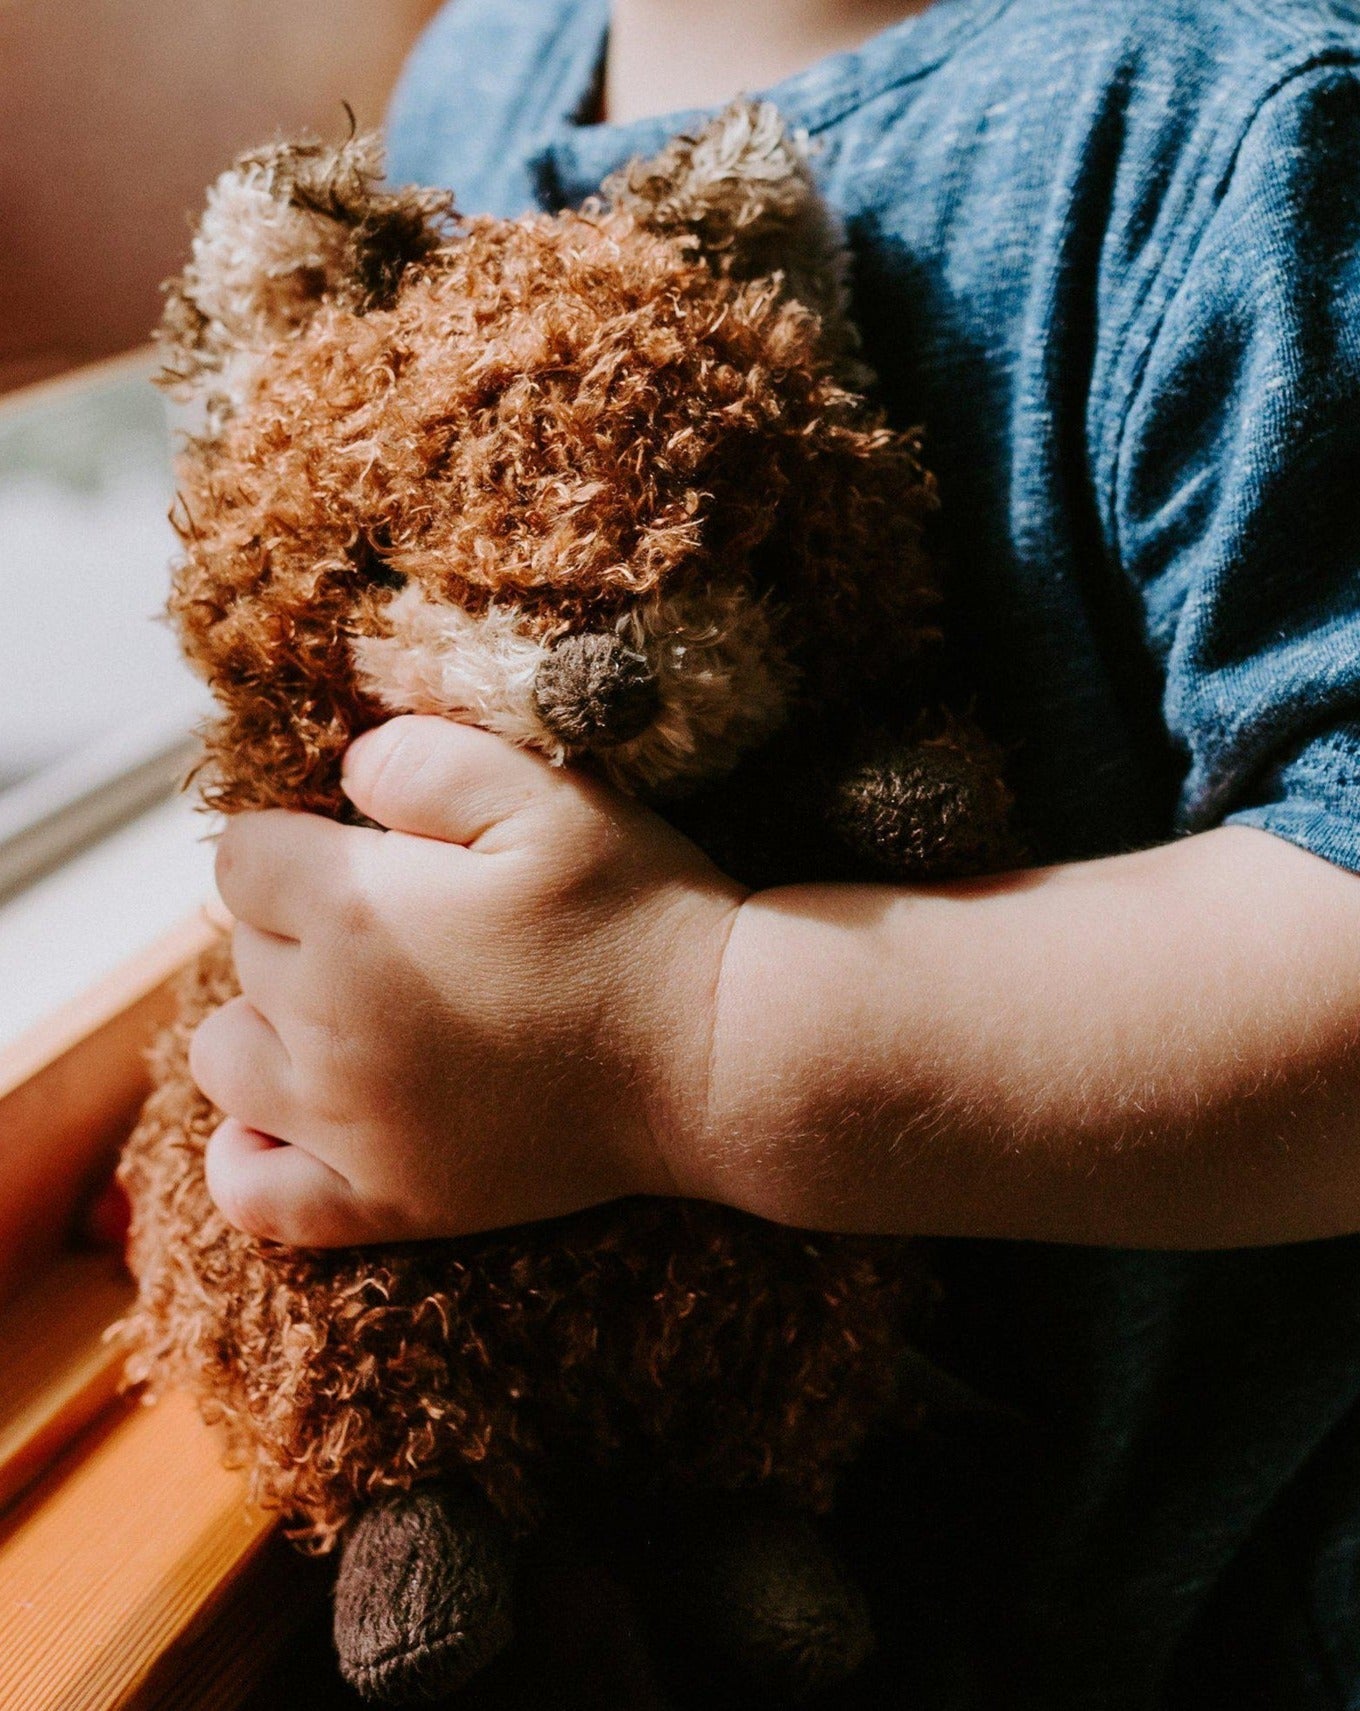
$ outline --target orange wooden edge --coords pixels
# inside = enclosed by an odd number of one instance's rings
[[[0,1311],[0,1511],[0,1592],[0,1711],[233,1711],[260,1681],[324,1583],[272,1540],[273,1519],[248,1504],[243,1477],[221,1467],[219,1443],[182,1396],[148,1409],[117,1395],[122,1358],[103,1334],[131,1300],[131,1285],[115,1255],[57,1252],[57,1244],[91,1172],[107,1165],[145,1090],[143,1052],[155,1027],[168,1014],[172,979],[221,929],[204,910],[0,1054],[0,1272],[11,1297]]]
[[[64,1255],[0,1316],[0,1503],[21,1499],[0,1522],[0,1711],[233,1711],[260,1682],[324,1585],[290,1552],[270,1547],[271,1519],[248,1502],[244,1478],[222,1467],[219,1443],[182,1395],[148,1409],[118,1394],[120,1357],[104,1332],[130,1302],[131,1284],[112,1254]]]
[[[82,1194],[112,1158],[146,1092],[145,1050],[156,1027],[169,1016],[174,977],[222,931],[218,920],[201,908],[89,990],[0,1051],[0,1303],[21,1290],[60,1249]]]
[[[172,1396],[153,1408],[123,1404],[95,1425],[41,1480],[0,1528],[0,1711],[166,1711],[172,1707],[234,1707],[255,1686],[315,1595],[312,1576],[278,1568],[264,1582],[271,1518],[246,1504],[243,1477],[221,1467],[217,1442],[184,1396]]]
[[[119,1390],[122,1357],[104,1332],[129,1306],[133,1287],[116,1255],[102,1253],[62,1256],[0,1315],[0,1513],[9,1505],[62,1453],[71,1441],[114,1402]]]
[[[0,1711],[236,1711],[258,1686],[323,1591],[328,1579],[271,1536],[272,1519],[247,1501],[245,1478],[222,1467],[220,1444],[183,1395],[148,1408],[118,1393],[121,1357],[103,1332],[130,1305],[131,1282],[112,1254],[67,1254],[0,1314],[0,1505],[13,1504],[0,1518]]]

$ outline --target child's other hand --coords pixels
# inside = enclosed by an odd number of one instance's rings
[[[224,1216],[250,1233],[308,1247],[455,1234],[556,1215],[630,1192],[704,1192],[674,1161],[699,1157],[718,974],[743,893],[657,817],[581,774],[558,770],[484,732],[430,717],[400,717],[357,740],[346,759],[345,790],[359,809],[390,832],[344,827],[316,817],[280,811],[243,815],[228,826],[218,850],[218,888],[237,921],[233,944],[243,994],[206,1020],[193,1038],[191,1068],[203,1091],[227,1116],[207,1147],[207,1183]]]

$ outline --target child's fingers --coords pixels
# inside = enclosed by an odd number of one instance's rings
[[[396,718],[358,738],[349,748],[344,761],[343,789],[362,813],[388,829],[470,846],[519,809],[551,781],[551,770],[544,760],[479,729],[432,716],[407,715]]]
[[[303,950],[296,940],[261,931],[245,922],[236,921],[232,929],[232,953],[241,993],[283,1038],[288,1032],[288,1021],[297,1015],[300,999],[306,998],[299,979]]]
[[[190,1042],[189,1062],[191,1075],[203,1094],[221,1111],[249,1125],[273,1133],[292,1133],[298,1116],[298,1103],[292,1091],[294,1076],[288,1052],[276,1030],[246,998],[238,996],[201,1021]]]
[[[350,840],[378,834],[344,827],[316,816],[281,810],[269,810],[237,816],[229,822],[219,841],[216,854],[216,881],[222,900],[235,918],[279,937],[299,939],[313,915],[319,880],[341,872],[351,856]]]
[[[251,1236],[297,1247],[324,1247],[348,1245],[373,1239],[373,1232],[348,1182],[335,1170],[298,1147],[279,1142],[228,1117],[210,1137],[205,1158],[207,1183],[211,1196],[226,1220]]]

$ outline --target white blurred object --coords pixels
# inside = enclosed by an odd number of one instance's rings
[[[0,793],[0,900],[177,790],[188,776],[200,747],[188,728],[192,709],[183,704],[114,726],[113,730]]]
[[[144,352],[0,400],[0,829],[0,900],[31,884],[173,794],[195,758],[192,729],[208,706],[206,692],[191,678],[162,614],[177,542],[166,516],[173,494],[169,427],[160,398],[151,385],[154,358]],[[3,931],[13,940],[17,916],[6,910]],[[155,893],[155,875],[134,881]],[[92,879],[99,865],[79,869]]]
[[[7,785],[84,748],[125,724],[179,713],[188,725],[202,700],[161,617],[176,540],[165,515],[173,497],[169,433],[161,400],[150,384],[153,360],[141,355],[0,401],[0,780]]]
[[[0,904],[0,1050],[84,992],[191,913],[214,900],[212,835],[218,822],[196,811],[190,797],[178,793],[119,827]]]
[[[150,385],[152,358],[141,354],[0,400],[0,782],[0,873],[0,1048],[8,1044],[212,897],[212,820],[194,812],[192,799],[176,789],[194,759],[192,728],[208,705],[206,694],[182,664],[170,629],[160,620],[176,541],[165,516],[173,492],[168,429],[159,397]]]

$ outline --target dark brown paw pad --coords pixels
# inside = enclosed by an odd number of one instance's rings
[[[390,1704],[432,1702],[457,1691],[504,1649],[511,1637],[512,1552],[503,1527],[483,1502],[432,1489],[391,1500],[367,1510],[355,1524],[345,1546],[334,1595],[334,1632],[342,1675],[365,1698]]]
[[[689,1581],[687,1604],[697,1640],[706,1641],[757,1689],[783,1703],[800,1702],[855,1675],[874,1647],[873,1627],[863,1594],[811,1521],[801,1514],[756,1505],[714,1510],[711,1525],[690,1526],[684,1574]]]
[[[959,877],[994,871],[1010,864],[1017,850],[1008,822],[1011,799],[1002,781],[966,752],[942,743],[926,743],[893,758],[892,764],[868,763],[856,768],[839,786],[831,811],[831,829],[848,849],[889,877]]]

